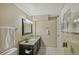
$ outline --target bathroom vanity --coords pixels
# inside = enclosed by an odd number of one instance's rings
[[[40,48],[41,44],[40,40],[41,42],[41,37],[40,36],[37,36],[29,38],[28,42],[25,41],[25,40],[19,43],[19,55],[36,55],[38,52]]]

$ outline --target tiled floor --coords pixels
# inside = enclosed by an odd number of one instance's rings
[[[48,47],[46,48],[40,48],[39,53],[38,51],[38,55],[63,55],[64,53],[63,54],[63,49],[54,48]]]

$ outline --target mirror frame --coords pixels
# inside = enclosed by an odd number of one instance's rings
[[[23,21],[24,19],[22,17],[22,37],[23,35],[32,34],[32,23],[31,26],[31,32],[25,33],[24,32],[24,22]]]

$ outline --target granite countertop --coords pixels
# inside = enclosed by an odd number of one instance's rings
[[[28,42],[25,42],[25,40],[21,42],[20,43],[20,44],[27,45],[34,45],[40,38],[40,36],[34,36],[29,38]]]

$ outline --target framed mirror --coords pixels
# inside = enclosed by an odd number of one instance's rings
[[[23,19],[22,17],[22,35],[31,34],[32,32],[32,21],[31,21],[28,19]]]
[[[62,32],[77,33],[79,33],[79,11],[74,11],[74,12],[70,10],[72,9],[69,9],[64,13],[63,17],[63,21],[61,23],[61,28]]]
[[[73,15],[73,20],[72,18],[73,22],[73,26],[74,24],[73,28],[75,33],[79,33],[79,11],[76,11],[72,13]]]

